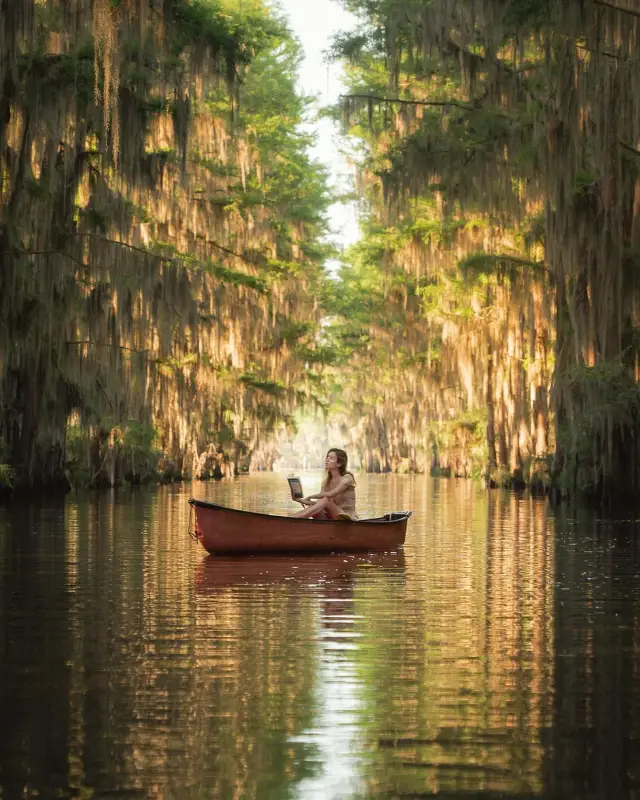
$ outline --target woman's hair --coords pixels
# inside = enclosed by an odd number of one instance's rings
[[[335,453],[338,461],[338,467],[340,476],[347,474],[351,475],[354,479],[355,484],[355,479],[353,475],[350,471],[347,471],[348,459],[347,453],[343,449],[335,448],[330,448],[327,452],[326,457],[331,453]],[[331,478],[331,474],[328,470],[325,481],[329,481]]]

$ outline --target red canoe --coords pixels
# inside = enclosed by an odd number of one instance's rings
[[[190,499],[189,503],[195,510],[195,535],[209,553],[310,552],[353,551],[388,551],[402,546],[405,540],[407,525],[411,512],[393,512],[378,518],[354,521],[332,520],[310,520],[230,509],[210,502]]]

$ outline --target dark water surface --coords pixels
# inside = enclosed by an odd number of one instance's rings
[[[384,798],[451,797],[640,798],[640,521],[601,521],[589,512],[551,511],[546,502],[482,489],[478,484],[406,476],[358,476],[360,511],[414,510],[404,552],[366,556],[211,558],[188,537],[190,494],[245,509],[292,512],[283,476],[265,475],[228,482],[68,497],[59,504],[0,511],[0,798]],[[302,477],[308,492],[317,486],[318,475]]]

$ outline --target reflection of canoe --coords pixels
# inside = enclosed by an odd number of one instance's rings
[[[267,586],[290,582],[294,585],[316,585],[328,588],[329,584],[348,582],[358,573],[365,574],[381,570],[390,575],[404,575],[405,559],[403,550],[395,552],[341,555],[335,554],[285,556],[281,555],[235,556],[208,556],[197,566],[195,581],[197,594],[208,594],[232,586]]]
[[[305,552],[356,551],[383,551],[392,550],[404,544],[407,525],[411,512],[394,512],[379,518],[355,521],[331,520],[308,520],[230,509],[208,502],[192,499],[188,501],[195,509],[197,537],[206,550],[212,553]]]

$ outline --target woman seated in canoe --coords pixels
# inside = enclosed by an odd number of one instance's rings
[[[355,480],[353,474],[347,471],[348,458],[344,450],[333,448],[327,452],[325,463],[327,474],[323,480],[320,492],[304,498],[295,499],[305,507],[292,516],[299,518],[358,520],[355,508]]]

